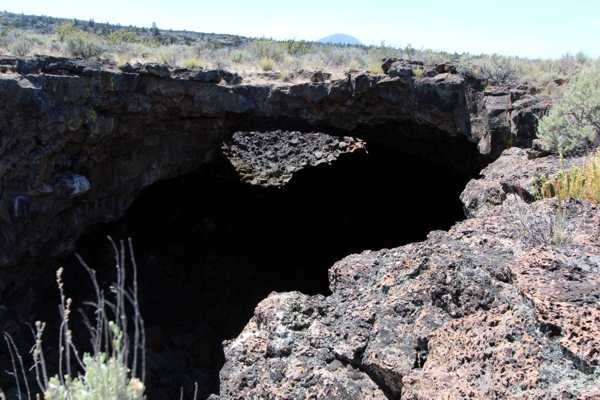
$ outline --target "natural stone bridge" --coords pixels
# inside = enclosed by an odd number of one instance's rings
[[[551,218],[556,201],[513,202],[515,189],[532,201],[533,175],[556,173],[561,160],[510,146],[530,147],[537,119],[549,106],[549,100],[528,86],[486,87],[486,82],[457,74],[453,63],[426,66],[398,60],[386,60],[382,76],[350,71],[344,79],[327,82],[244,84],[239,75],[219,70],[180,69],[154,64],[132,66],[48,57],[0,58],[0,328],[14,337],[22,356],[32,348],[25,323],[48,321],[44,339],[50,368],[56,368],[58,319],[53,275],[58,260],[65,269],[64,292],[91,317],[94,310],[85,305],[94,289],[74,257],[65,257],[75,249],[96,269],[102,288],[113,282],[114,266],[105,236],[134,237],[139,270],[140,308],[147,327],[147,398],[180,398],[180,388],[192,399],[198,382],[199,398],[270,397],[281,392],[296,399],[311,395],[340,398],[428,398],[441,395],[501,398],[523,396],[596,398],[598,387],[598,209],[592,204],[571,200],[565,206],[577,225],[577,243],[562,246],[525,244],[517,229],[519,216]],[[89,343],[84,324],[74,317],[70,323],[76,343]],[[9,369],[6,349],[0,344],[0,370]],[[423,76],[412,75],[418,65]]]
[[[546,106],[533,96],[530,88],[484,90],[484,83],[455,74],[452,66],[425,67],[424,77],[414,77],[410,62],[395,62],[385,75],[352,72],[345,79],[319,83],[244,85],[238,75],[220,71],[178,69],[154,64],[118,69],[114,65],[51,57],[37,57],[33,59],[5,58],[0,60],[0,246],[0,264],[3,276],[11,275],[10,268],[67,253],[87,226],[120,218],[143,188],[157,181],[184,174],[211,160],[223,141],[235,131],[286,129],[323,132],[333,135],[349,135],[394,147],[406,153],[418,153],[429,159],[457,170],[477,170],[514,143],[527,145],[533,136],[534,115]]]

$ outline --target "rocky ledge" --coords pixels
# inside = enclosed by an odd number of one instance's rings
[[[571,200],[566,203],[568,244],[556,245],[535,235],[528,227],[550,230],[558,208],[555,200],[530,201],[515,194],[514,187],[527,188],[528,176],[536,172],[550,173],[559,160],[553,157],[530,160],[524,150],[510,149],[484,171],[485,179],[471,181],[462,198],[473,217],[457,224],[448,232],[434,230],[424,242],[348,256],[334,265],[329,272],[331,296],[307,296],[297,292],[272,294],[258,305],[252,319],[237,339],[226,343],[225,352],[227,361],[221,373],[220,399],[264,398],[283,399],[325,398],[348,399],[384,398],[395,399],[465,398],[600,399],[600,211],[597,205]]]

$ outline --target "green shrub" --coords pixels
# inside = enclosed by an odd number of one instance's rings
[[[558,72],[564,75],[569,76],[575,75],[579,73],[581,69],[589,65],[592,60],[586,55],[582,52],[578,52],[577,54],[573,55],[568,53],[564,55],[559,59],[554,62],[557,66]]]
[[[120,54],[128,54],[132,58],[142,58],[147,59],[153,56],[155,49],[151,47],[147,46],[142,43],[118,43],[120,44],[110,46],[111,53],[113,53],[118,59]]]
[[[485,79],[492,81],[495,85],[499,85],[511,82],[515,80],[519,77],[519,71],[510,58],[496,54],[493,54],[486,58],[479,68],[479,74]]]
[[[102,400],[126,400],[143,399],[144,384],[136,378],[128,378],[128,367],[122,363],[122,351],[123,334],[115,323],[110,322],[109,328],[114,335],[113,346],[116,350],[114,355],[110,356],[103,352],[94,355],[84,354],[83,359],[85,374],[75,378],[55,376],[49,379],[44,395],[45,400],[62,400],[79,399]]]
[[[20,37],[8,47],[10,52],[14,55],[23,56],[27,56],[31,51],[32,47],[32,41],[24,37]]]
[[[66,22],[56,26],[55,29],[59,41],[64,42],[66,38],[72,34],[74,30],[74,23],[72,22]]]
[[[299,55],[297,56],[308,54],[313,52],[313,46],[310,42],[303,40],[296,40],[293,39],[284,41],[283,45],[288,54],[293,55]]]
[[[283,44],[280,42],[275,41],[271,39],[259,39],[253,41],[249,43],[248,50],[253,56],[256,59],[271,59],[277,62],[282,61],[286,53],[286,50]]]
[[[344,52],[335,52],[333,55],[333,59],[332,64],[336,66],[346,65],[349,61],[348,59],[348,55]]]
[[[330,66],[334,64],[335,54],[335,45],[328,43],[318,46],[316,53],[315,53],[319,60],[322,62],[323,66]]]
[[[353,70],[358,70],[361,66],[360,62],[355,58],[351,58],[348,63],[347,65],[348,69]]]
[[[403,50],[409,60],[412,60],[413,58],[413,57],[417,51],[412,45],[413,44],[409,42]]]
[[[7,34],[3,36],[0,35],[0,47],[6,48],[11,54],[19,56],[27,56],[33,51],[35,46],[42,46],[46,45],[44,36],[33,34],[29,31],[23,31],[18,29],[7,31]]]
[[[224,47],[222,43],[220,41],[209,38],[208,37],[207,42],[213,49],[220,49]]]
[[[0,38],[4,37],[7,34],[9,30],[7,27],[4,27],[4,29],[0,30]],[[4,18],[4,13],[0,13],[0,26],[3,22]]]
[[[130,62],[132,57],[130,53],[116,53],[115,56],[117,63],[118,66],[123,66],[128,63]]]
[[[133,32],[126,30],[121,30],[112,32],[106,36],[105,40],[112,45],[122,43],[141,43],[142,39]]]
[[[549,113],[539,121],[538,138],[543,139],[546,149],[566,155],[574,152],[592,148],[600,144],[600,66],[598,66],[589,73],[583,73],[570,81],[567,91],[559,98],[555,102]]]
[[[289,71],[286,70],[282,70],[278,73],[277,78],[280,79],[285,82],[289,82],[291,79],[291,77]]]
[[[421,61],[426,64],[434,64],[442,62],[448,59],[447,54],[438,50],[439,51],[435,51],[428,49],[422,49],[413,59],[417,61]]]
[[[67,47],[72,56],[79,57],[86,59],[97,57],[103,54],[107,49],[105,42],[99,37],[93,33],[81,31],[73,31],[66,39]]]
[[[232,52],[231,52],[229,57],[231,61],[232,62],[238,64],[249,62],[251,58],[250,54],[246,51],[242,50],[237,50]]]
[[[290,56],[288,55],[280,64],[280,70],[285,79],[287,73],[289,80],[291,77],[290,72],[298,73],[302,68],[301,58],[297,57]]]
[[[158,49],[156,53],[158,59],[161,63],[166,64],[173,66],[179,65],[186,49],[186,46],[182,45],[170,45],[165,47]]]
[[[369,46],[368,53],[372,58],[372,62],[381,64],[382,59],[387,58],[402,58],[402,51],[386,44],[385,41],[381,41],[381,43],[379,46],[372,44],[374,45]],[[411,47],[410,43],[407,47],[409,52]],[[407,51],[407,55],[409,54]]]
[[[179,39],[175,36],[171,34],[167,39],[166,42],[169,44],[174,45],[172,44],[177,44],[179,43]]]
[[[110,288],[116,299],[108,301],[98,283],[95,271],[90,268],[76,252],[78,259],[89,274],[96,293],[97,301],[92,304],[96,307],[94,323],[84,317],[90,332],[93,353],[84,353],[81,358],[73,342],[69,322],[72,302],[65,295],[62,277],[63,268],[59,269],[56,274],[60,297],[59,309],[62,320],[59,333],[59,374],[49,378],[42,343],[42,337],[46,324],[39,321],[35,323],[35,331],[32,327],[35,343],[32,352],[36,379],[45,400],[76,400],[80,399],[101,400],[143,400],[145,369],[145,337],[144,324],[139,311],[137,279],[137,268],[130,238],[128,246],[133,273],[133,289],[125,289],[125,256],[127,251],[124,242],[120,241],[120,251],[109,236],[115,254],[117,281]],[[18,397],[22,399],[21,381],[24,383],[27,399],[31,400],[32,394],[22,359],[12,338],[6,333],[4,334],[10,353]],[[134,324],[134,337],[132,342],[126,333],[128,320]],[[126,306],[131,306],[135,315],[129,320],[126,314]],[[76,376],[72,368],[75,361],[83,371]],[[132,369],[128,369],[128,360],[132,360]],[[136,375],[141,370],[142,380],[138,379]],[[114,321],[109,320],[109,312],[113,315]],[[129,353],[133,347],[133,354]]]
[[[370,72],[374,74],[383,74],[383,70],[380,62],[374,60],[371,65],[370,68]]]
[[[201,67],[201,63],[200,60],[193,58],[188,58],[183,61],[183,65],[187,68],[197,68]]]

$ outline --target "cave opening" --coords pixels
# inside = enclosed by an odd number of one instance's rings
[[[149,398],[167,398],[169,389],[175,397],[187,381],[199,382],[201,398],[218,389],[218,372],[223,364],[222,341],[235,338],[253,315],[254,307],[271,292],[298,291],[313,295],[329,295],[328,270],[335,262],[350,254],[392,247],[423,240],[430,231],[438,229],[446,230],[464,217],[459,195],[473,174],[457,172],[413,154],[407,154],[381,144],[367,143],[367,148],[340,155],[336,161],[300,170],[281,188],[254,186],[242,181],[228,159],[221,154],[213,161],[186,175],[153,184],[143,191],[121,220],[98,227],[78,240],[77,251],[97,272],[104,286],[114,281],[114,258],[107,234],[117,240],[132,237],[138,268],[141,312],[151,336],[149,345],[159,372],[150,373]],[[93,290],[87,274],[72,255],[66,258],[65,289],[78,305],[88,300]]]

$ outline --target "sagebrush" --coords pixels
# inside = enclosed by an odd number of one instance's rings
[[[580,152],[584,152],[596,147],[600,144],[600,64],[588,71],[572,78],[565,93],[555,101],[549,113],[539,121],[538,132],[538,137],[543,140],[545,147],[549,150],[565,155]]]

